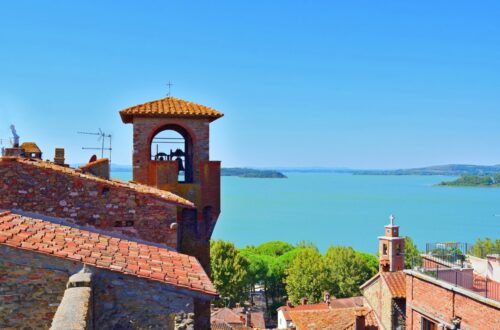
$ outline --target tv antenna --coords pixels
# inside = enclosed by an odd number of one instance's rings
[[[99,132],[94,133],[92,132],[77,132],[78,134],[91,135],[98,136],[98,141],[102,142],[100,147],[82,147],[82,150],[101,150],[101,158],[104,158],[104,153],[105,151],[109,151],[109,161],[111,164],[112,144],[112,136],[111,134],[107,134],[104,132],[99,128]],[[109,147],[105,146],[106,139],[109,139]]]

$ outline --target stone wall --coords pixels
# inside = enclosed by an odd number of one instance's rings
[[[32,165],[12,159],[2,158],[0,162],[0,189],[2,193],[0,197],[0,209],[17,209],[65,219],[72,223],[83,225],[89,225],[108,230],[119,232],[125,235],[150,241],[164,243],[175,248],[177,244],[176,230],[170,227],[176,221],[177,211],[177,206],[150,195],[136,191],[130,188],[113,185],[105,180],[91,180],[72,171],[64,172]]]
[[[486,299],[475,299],[465,294],[460,293],[458,288],[453,288],[449,285],[442,286],[415,276],[407,275],[406,280],[407,300],[406,304],[407,312],[407,329],[419,330],[422,316],[438,323],[443,322],[450,326],[453,318],[457,316],[461,318],[461,329],[464,330],[500,329],[500,302]]]
[[[365,288],[363,290],[363,295],[367,300],[370,306],[374,311],[384,327],[387,329],[391,329],[392,317],[393,312],[392,307],[392,298],[389,289],[380,275],[377,280]]]
[[[21,255],[11,248],[0,246],[0,329],[48,329],[66,288],[66,284],[70,274],[66,266],[60,263],[36,258],[32,253],[26,252]]]
[[[93,274],[95,283],[94,290],[95,318],[95,324],[98,329],[133,329],[137,328],[160,329],[173,329],[177,314],[193,312],[193,299],[179,293],[169,291],[167,287],[161,283],[106,271],[99,271]]]
[[[88,267],[88,271],[92,273],[92,312],[85,315],[93,315],[95,329],[173,329],[177,327],[188,329],[194,324],[194,307],[193,297],[175,288],[156,281],[148,280],[93,267]],[[48,329],[65,293],[67,283],[70,276],[80,271],[84,265],[77,262],[4,246],[0,246],[0,329]]]

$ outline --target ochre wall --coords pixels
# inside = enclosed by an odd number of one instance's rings
[[[426,317],[439,321],[444,321],[451,325],[453,317],[457,316],[462,319],[461,326],[461,330],[481,330],[500,329],[500,308],[475,300],[460,293],[457,293],[432,283],[423,280],[411,275],[406,275],[406,281],[407,301],[406,305],[407,311],[407,329],[411,329],[420,330],[421,311]]]
[[[392,298],[389,289],[380,276],[376,281],[367,287],[363,289],[363,296],[365,297],[372,308],[385,328],[391,329],[392,313]]]
[[[129,236],[155,242],[164,243],[175,248],[177,243],[176,230],[170,228],[170,224],[177,221],[177,206],[147,194],[141,193],[126,187],[119,187],[109,184],[104,181],[94,181],[78,175],[61,172],[31,165],[11,159],[1,158],[0,163],[0,189],[2,193],[0,197],[0,209],[14,209],[42,214],[48,216],[62,218],[72,223],[83,225],[90,225],[100,228],[117,232]]]

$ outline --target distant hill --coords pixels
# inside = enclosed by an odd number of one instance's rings
[[[444,181],[436,185],[441,186],[464,187],[500,187],[500,173],[490,175],[463,175],[459,178],[455,180],[451,181]]]
[[[279,171],[273,170],[269,170],[265,169],[265,170],[246,168],[221,168],[221,176],[236,176],[246,178],[288,178],[284,174]],[[125,165],[111,164],[111,172],[132,172],[132,165]],[[73,166],[77,166],[80,164],[76,164]]]
[[[483,165],[474,165],[454,164],[449,165],[443,165],[409,169],[385,170],[353,170],[352,173],[360,175],[446,175],[450,176],[473,175],[484,175],[500,173],[500,165],[487,166]]]
[[[288,178],[284,174],[278,171],[272,170],[261,170],[246,168],[221,168],[221,176],[234,176],[246,178]]]

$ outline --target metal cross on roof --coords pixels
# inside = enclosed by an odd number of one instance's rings
[[[168,91],[167,95],[168,97],[171,96],[171,88],[173,85],[170,81],[167,83]]]
[[[394,223],[395,218],[393,214],[392,213],[389,217],[391,227],[392,225],[393,227]]]

